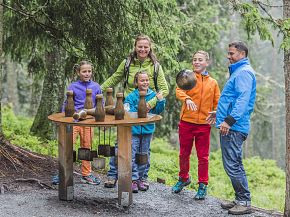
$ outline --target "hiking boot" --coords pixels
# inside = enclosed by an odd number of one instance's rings
[[[104,184],[104,187],[107,188],[112,188],[116,187],[117,179],[111,178],[113,177],[108,177]]]
[[[143,191],[147,191],[148,188],[145,186],[143,181],[142,180],[138,180],[137,182],[138,190]]]
[[[172,192],[177,193],[181,192],[182,189],[186,186],[190,184],[191,182],[190,178],[188,178],[184,183],[180,177],[179,180],[172,188]]]
[[[138,186],[137,181],[132,181],[132,192],[134,193],[138,193]]]
[[[229,215],[230,214],[237,215],[249,214],[253,212],[251,208],[251,206],[245,206],[238,204],[236,204],[236,205],[228,210]]]
[[[206,195],[207,195],[207,185],[206,185],[203,183],[199,183],[199,187],[197,192],[195,196],[194,197],[195,200],[204,200]]]
[[[87,176],[82,176],[81,181],[82,182],[86,184],[97,185],[98,185],[102,182],[100,180],[91,174]]]
[[[228,210],[232,208],[236,205],[236,202],[234,201],[229,201],[221,203],[221,207],[224,209]]]
[[[59,185],[60,180],[59,175],[54,175],[52,178],[52,184],[55,185]]]

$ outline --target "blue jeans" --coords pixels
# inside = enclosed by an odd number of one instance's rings
[[[247,139],[247,134],[241,132],[233,131],[229,131],[229,135],[220,135],[220,139],[222,155],[223,165],[226,172],[230,179],[235,192],[235,200],[239,202],[240,204],[245,205],[250,205],[251,201],[250,191],[249,191],[247,178],[242,162],[242,154],[243,142]]]
[[[148,174],[150,167],[150,145],[152,138],[153,134],[145,134],[147,135],[142,135],[142,153],[147,153],[148,155],[148,163],[144,165],[140,165],[136,164],[136,160],[135,157],[136,153],[139,153],[140,141],[140,137],[135,135],[132,135],[132,180],[142,179],[146,179],[148,178]],[[110,178],[114,179],[118,179],[118,171],[117,166],[115,162],[115,157],[111,157],[110,159],[109,166],[110,168],[107,174],[107,177]],[[116,154],[118,147],[116,143],[116,145]]]
[[[152,137],[152,134],[144,134],[139,136],[133,135],[132,136],[132,180],[144,179],[148,177],[148,173],[149,169],[148,165],[149,163],[149,155],[150,145]],[[146,154],[148,155],[148,160],[147,164],[142,165],[138,165],[136,162],[136,158],[135,157],[137,153]],[[146,173],[147,171],[147,175]]]

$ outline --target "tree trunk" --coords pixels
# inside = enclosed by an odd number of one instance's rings
[[[285,158],[286,168],[286,191],[285,200],[284,217],[290,217],[290,50],[285,49],[284,52],[284,66],[285,86],[285,93],[286,121],[286,154]],[[290,4],[289,0],[283,0],[283,13],[284,19],[288,19],[290,16]],[[288,32],[284,34],[289,34]]]
[[[5,86],[6,89],[7,87],[7,93],[8,103],[12,105],[12,108],[15,114],[17,114],[18,113],[20,108],[19,105],[18,93],[17,84],[17,63],[11,61],[11,59],[7,58],[6,60],[7,78],[7,83]]]
[[[2,99],[2,79],[3,81],[2,74],[3,74],[2,69],[2,65],[4,61],[3,60],[3,8],[2,3],[3,5],[3,0],[0,0],[0,132],[1,136],[3,134],[2,123],[2,109],[1,105]]]
[[[272,159],[274,159],[277,163],[279,158],[278,156],[279,150],[279,146],[280,144],[278,140],[279,138],[279,126],[278,117],[275,115],[274,114],[271,118],[272,143],[271,145],[272,149]],[[270,50],[272,50],[272,70],[271,74],[274,75],[277,73],[277,67],[278,69],[277,62],[278,56],[275,47],[274,47]],[[272,99],[274,104],[279,104],[279,100],[281,100],[279,97],[279,92],[280,90],[276,88],[275,87],[272,91]]]
[[[48,120],[47,116],[60,111],[61,102],[63,101],[64,85],[64,74],[60,66],[64,65],[62,62],[59,47],[55,46],[52,51],[46,53],[46,66],[47,70],[46,74],[44,78],[42,94],[39,107],[32,126],[30,131],[34,134],[44,139],[51,139],[55,138],[56,133],[52,123]]]
[[[36,116],[37,111],[34,109],[37,107],[39,107],[40,102],[40,98],[38,94],[41,93],[42,93],[43,83],[42,85],[43,81],[42,78],[41,80],[39,75],[35,75],[33,81],[30,96],[31,94],[31,100],[30,105],[28,110],[28,114],[31,116]]]

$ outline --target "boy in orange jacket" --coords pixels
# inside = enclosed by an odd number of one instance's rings
[[[182,103],[182,108],[180,113],[179,132],[180,151],[179,156],[179,164],[180,168],[179,173],[179,180],[172,188],[173,193],[179,193],[185,186],[189,185],[191,181],[189,175],[189,167],[190,157],[194,141],[198,160],[198,181],[199,187],[194,199],[199,200],[205,199],[207,193],[208,177],[208,164],[210,141],[210,134],[211,126],[208,124],[206,119],[209,112],[216,110],[218,102],[220,96],[220,92],[217,81],[210,76],[206,69],[209,64],[209,56],[207,52],[203,51],[197,51],[193,56],[192,62],[193,68],[193,73],[195,73],[197,80],[196,86],[189,90],[183,90],[177,87],[176,90],[176,96]]]

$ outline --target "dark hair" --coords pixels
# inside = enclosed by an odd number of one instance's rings
[[[135,38],[134,46],[134,50],[128,55],[131,56],[131,57],[134,62],[134,58],[137,58],[137,53],[135,49],[135,47],[138,41],[143,40],[147,40],[149,42],[150,50],[148,56],[153,64],[156,62],[159,62],[156,56],[153,51],[152,46],[152,41],[149,36],[145,35],[142,34],[142,35],[137,36],[136,40]]]
[[[93,65],[90,61],[84,60],[82,61],[78,64],[75,64],[73,67],[73,71],[76,72],[80,72],[80,69],[82,65],[87,65],[85,64],[91,65],[93,71]]]
[[[244,51],[245,53],[246,58],[248,55],[248,49],[245,43],[241,41],[235,41],[237,42],[233,42],[229,44],[229,47],[234,47],[238,50],[240,51]]]
[[[138,78],[140,74],[145,74],[149,77],[148,73],[146,72],[148,71],[140,71],[136,73],[134,77],[134,85],[136,89],[138,86]]]

